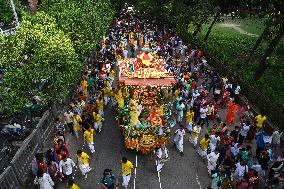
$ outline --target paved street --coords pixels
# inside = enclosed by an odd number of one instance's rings
[[[151,154],[147,155],[137,154],[137,163],[136,178],[134,182],[134,172],[131,181],[130,189],[134,188],[134,184],[135,182],[135,188],[140,189],[157,189],[161,188],[166,189],[170,189],[174,188],[178,189],[189,188],[196,189],[205,188],[209,183],[210,179],[207,173],[207,169],[205,164],[196,152],[191,143],[188,142],[188,134],[187,132],[185,141],[184,150],[185,155],[182,158],[176,150],[171,138],[170,142],[169,140],[168,148],[170,152],[170,161],[166,162],[161,174],[160,183],[155,168],[155,163],[154,156]],[[92,156],[90,160],[91,166],[93,169],[89,174],[87,180],[84,179],[79,170],[76,171],[75,180],[81,188],[99,188],[99,181],[104,169],[107,168],[111,168],[113,172],[119,175],[119,180],[121,183],[121,165],[120,163],[121,157],[125,155],[134,165],[136,162],[136,151],[126,151],[124,147],[123,135],[116,126],[116,122],[114,118],[114,110],[108,107],[106,110],[106,119],[102,134],[95,135],[95,147],[96,151]],[[77,159],[75,155],[78,149],[82,148],[83,144],[82,136],[77,141],[74,136],[69,136],[67,140],[73,159]],[[221,110],[221,115],[225,116],[225,110]],[[89,152],[85,146],[83,150]],[[60,188],[66,188],[63,184]],[[177,128],[173,127],[172,132]]]

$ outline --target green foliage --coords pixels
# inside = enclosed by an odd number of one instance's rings
[[[0,86],[0,94],[3,101],[1,103],[0,112],[4,112],[7,114],[11,114],[22,109],[23,106],[30,101],[32,96],[39,95],[45,101],[60,101],[68,94],[69,88],[76,80],[80,76],[80,72],[82,65],[78,58],[72,43],[68,36],[61,30],[59,30],[54,18],[43,12],[39,12],[33,16],[24,14],[21,26],[17,30],[16,35],[8,37],[1,37],[0,40],[1,47],[0,60],[0,67],[5,67],[6,69],[3,79],[3,83]]]
[[[12,22],[14,17],[13,14],[12,9],[10,4],[10,0],[1,0],[0,3],[0,22],[5,22],[3,23],[8,24]]]
[[[109,0],[86,0],[82,1],[74,0],[43,0],[41,4],[40,10],[44,11],[55,18],[57,23],[61,30],[62,30],[71,37],[70,38],[74,44],[75,49],[81,60],[83,60],[90,55],[90,53],[95,47],[98,41],[105,33],[105,32],[113,18],[114,12]]]
[[[4,27],[1,29],[5,28],[4,29],[8,27],[13,23],[14,19],[13,10],[11,6],[10,0],[1,0],[0,3],[0,22],[2,22],[4,23]],[[18,17],[21,18],[21,10],[26,9],[20,4],[19,0],[13,0],[15,7],[16,12]]]
[[[32,96],[38,95],[46,102],[58,102],[64,99],[68,95],[70,88],[80,77],[80,72],[82,69],[84,60],[90,56],[90,52],[95,48],[97,43],[105,33],[114,15],[114,9],[109,0],[88,0],[84,1],[70,0],[43,0],[41,4],[40,11],[36,15],[32,16],[25,13],[22,17],[22,24],[17,30],[16,35],[7,37],[0,36],[0,67],[6,68],[3,79],[3,83],[0,86],[0,97],[1,102],[0,111],[8,115],[21,110],[25,104],[30,103]],[[117,8],[121,6],[121,2],[114,5]]]

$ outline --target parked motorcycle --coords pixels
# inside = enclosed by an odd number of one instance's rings
[[[10,122],[2,124],[1,126],[1,130],[0,132],[1,136],[5,137],[8,141],[12,142],[13,141],[19,141],[24,140],[27,135],[29,132],[26,126],[24,124],[27,124],[27,123],[23,121],[19,118],[21,116],[14,116],[10,121]],[[23,124],[20,123],[25,123]]]
[[[15,123],[13,124],[9,124],[5,125],[3,129],[1,130],[1,134],[5,134],[3,135],[7,134],[9,135],[20,136],[22,134],[24,129],[25,129],[23,125],[22,127],[20,124]]]

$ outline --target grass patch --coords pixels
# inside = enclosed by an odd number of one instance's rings
[[[225,18],[223,23],[229,23],[233,24],[240,25],[240,28],[249,33],[256,34],[256,35],[260,35],[265,27],[265,20],[263,19],[253,17],[251,18],[247,18],[241,19],[237,18],[235,19],[231,19]]]

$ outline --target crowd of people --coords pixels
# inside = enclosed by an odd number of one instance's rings
[[[211,184],[206,188],[235,188],[239,189],[246,188],[252,189],[268,187],[282,188],[284,180],[284,152],[279,151],[280,139],[282,134],[279,130],[271,128],[267,123],[267,117],[263,114],[253,116],[248,102],[242,103],[239,98],[241,87],[234,81],[227,78],[222,78],[214,71],[208,68],[206,58],[201,50],[190,44],[185,44],[170,28],[164,27],[162,31],[158,31],[154,22],[150,23],[135,16],[126,11],[120,14],[114,21],[106,36],[97,47],[96,60],[88,65],[82,76],[82,80],[76,92],[76,96],[70,103],[66,112],[55,120],[55,126],[56,134],[55,145],[44,154],[37,154],[32,166],[33,172],[36,176],[35,183],[39,184],[41,189],[47,189],[56,188],[60,182],[66,180],[70,189],[79,189],[78,185],[74,183],[74,171],[78,167],[85,178],[92,169],[89,163],[90,154],[95,153],[94,139],[95,135],[100,133],[104,128],[105,117],[104,112],[106,106],[117,107],[117,101],[116,68],[117,60],[129,57],[135,57],[140,48],[147,42],[153,50],[156,57],[166,59],[165,69],[174,73],[176,82],[168,92],[172,104],[174,126],[179,128],[174,132],[173,141],[179,153],[184,156],[183,148],[185,139],[192,143],[197,152],[207,165],[208,173],[211,178]],[[82,137],[89,151],[77,150],[77,162],[72,161],[65,138],[68,131],[76,139]],[[114,189],[118,184],[117,176],[113,174],[111,169],[105,169],[101,181],[101,187],[105,189]],[[169,160],[169,152],[164,144],[155,151],[157,171],[160,172],[165,162]],[[127,187],[134,167],[130,161],[122,157],[122,186]]]

